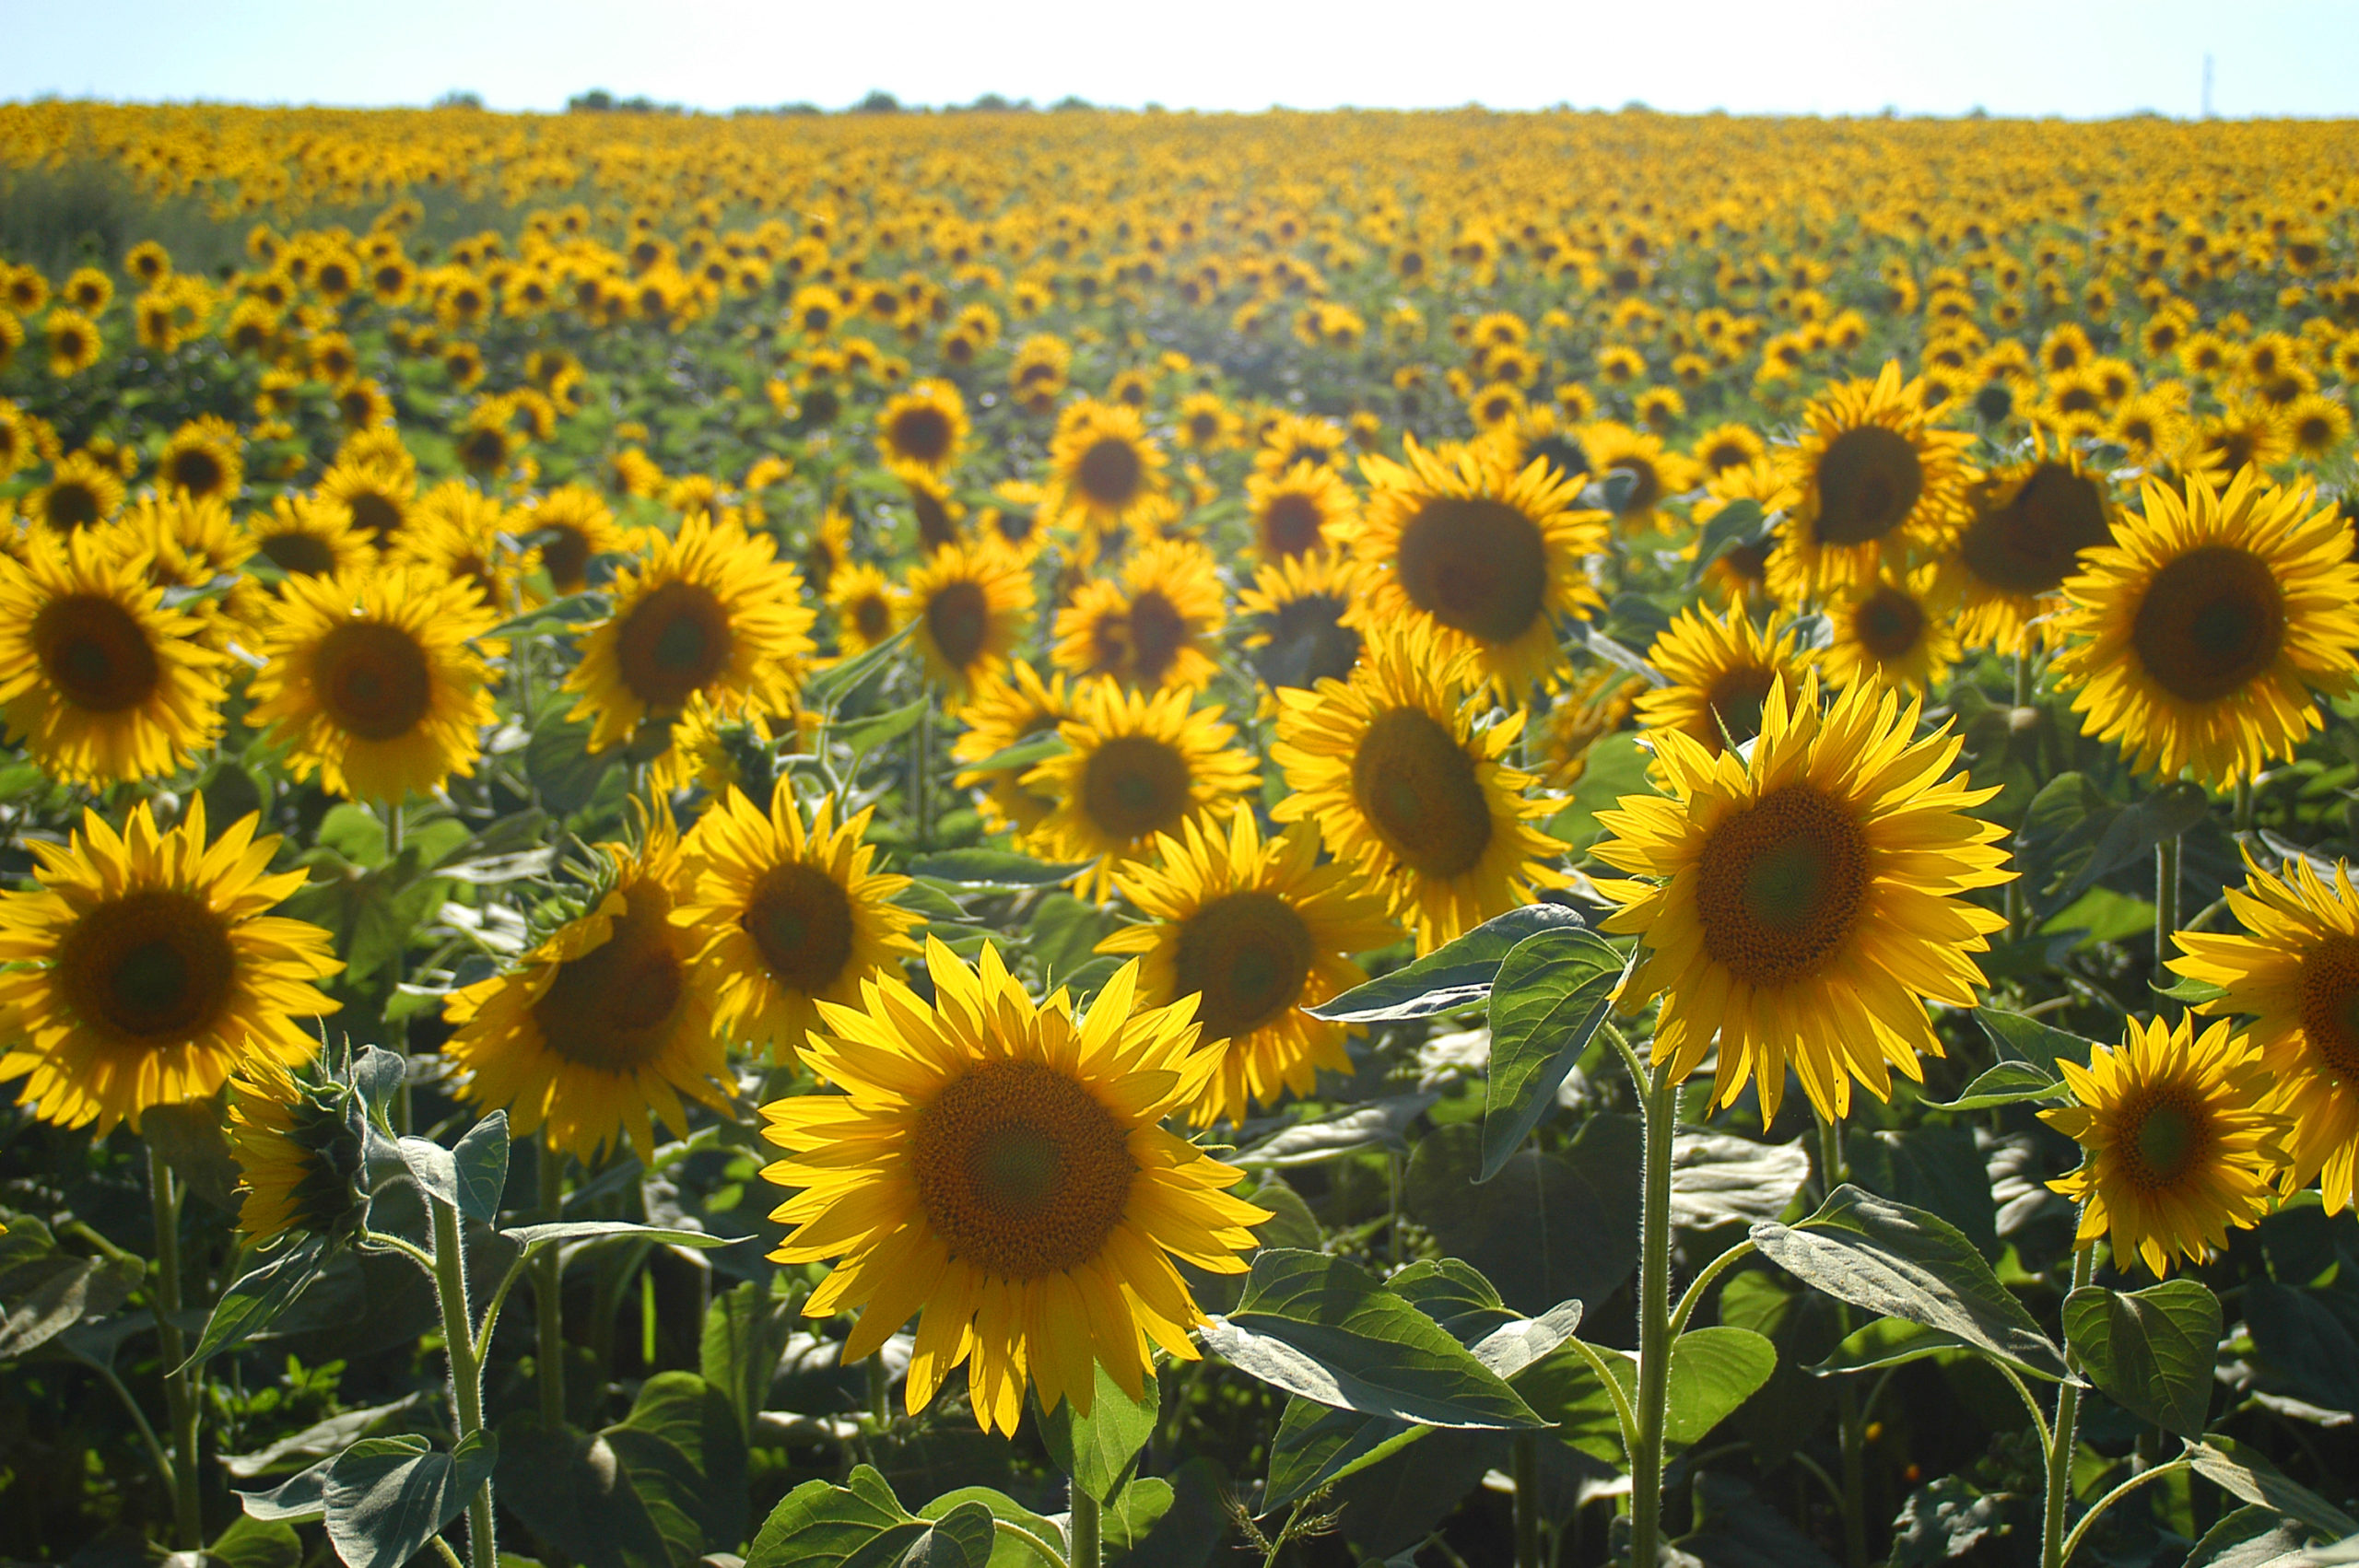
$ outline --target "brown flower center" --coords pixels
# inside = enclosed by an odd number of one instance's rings
[[[824,870],[797,861],[771,866],[757,882],[740,921],[779,983],[807,995],[820,994],[836,982],[851,957],[854,942],[853,910],[844,888]]]
[[[120,1039],[162,1047],[194,1039],[214,1027],[230,1006],[238,977],[238,956],[223,919],[192,893],[150,888],[123,895],[88,910],[67,933],[58,948],[54,976],[65,999],[83,1024]]]
[[[662,584],[628,611],[616,636],[616,659],[622,684],[649,708],[675,711],[727,669],[733,638],[728,612],[710,590],[698,583],[677,579]]]
[[[1488,801],[1476,776],[1475,763],[1449,728],[1421,708],[1402,707],[1381,715],[1370,724],[1352,761],[1354,798],[1389,849],[1422,876],[1441,880],[1460,875],[1476,867],[1492,840],[1494,826]]]
[[[1287,1013],[1300,996],[1315,955],[1309,929],[1295,909],[1277,895],[1258,891],[1230,893],[1205,905],[1183,922],[1175,957],[1176,989],[1180,995],[1199,994],[1198,1015],[1204,1041],[1239,1038]]]
[[[2228,545],[2206,545],[2179,556],[2155,573],[2137,608],[2130,641],[2147,673],[2173,696],[2188,703],[2209,703],[2231,696],[2272,667],[2284,642],[2285,620],[2283,594],[2268,563],[2245,549]]]
[[[1444,625],[1489,643],[1508,643],[1521,636],[1542,614],[1548,582],[1546,547],[1539,528],[1523,512],[1503,503],[1484,499],[1437,498],[1423,505],[1402,530],[1396,565],[1402,588],[1412,603]]]
[[[1697,859],[1696,910],[1708,954],[1741,982],[1758,988],[1774,988],[1810,978],[1842,953],[1863,908],[1868,883],[1868,844],[1860,826],[1845,806],[1810,785],[1793,784],[1778,788],[1729,815],[1711,830]]]
[[[1904,434],[1870,424],[1846,430],[1834,438],[1818,462],[1816,475],[1820,502],[1815,532],[1822,545],[1848,546],[1875,541],[1906,521],[1917,505],[1923,486],[1923,465],[1915,447]]]
[[[685,993],[685,965],[669,922],[671,901],[659,888],[643,884],[626,895],[626,909],[613,919],[607,942],[580,957],[562,962],[533,1012],[547,1048],[572,1064],[616,1073],[629,1072],[655,1061],[669,1044],[672,1023]]]
[[[1093,751],[1083,770],[1081,795],[1083,811],[1104,836],[1121,841],[1137,841],[1155,832],[1175,829],[1190,805],[1191,778],[1186,758],[1169,743],[1148,737],[1133,735],[1110,738]]]
[[[157,653],[145,628],[125,607],[101,595],[71,595],[52,602],[36,615],[31,638],[48,682],[73,706],[95,713],[117,713],[144,703],[157,689],[161,673]]]
[[[918,1115],[910,1136],[910,1157],[921,1204],[931,1228],[947,1244],[952,1256],[996,1278],[1028,1280],[1071,1269],[1094,1258],[1123,1217],[1138,1166],[1129,1152],[1125,1129],[1083,1085],[1039,1061],[1000,1060],[983,1063],[942,1089]]]

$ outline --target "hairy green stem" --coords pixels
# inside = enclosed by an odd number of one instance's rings
[[[533,1270],[536,1337],[536,1382],[543,1427],[554,1433],[565,1421],[565,1361],[562,1322],[562,1260],[557,1245],[544,1246]],[[565,1153],[555,1146],[545,1127],[538,1141],[538,1206],[546,1223],[561,1220]]]
[[[1671,1337],[1675,1342],[1711,1284],[1727,1270],[1757,1251],[1755,1245],[1748,1239],[1732,1246],[1709,1263],[1685,1289],[1672,1315],[1670,1327]]]
[[[2154,977],[2158,985],[2169,972],[2166,965],[2172,954],[2174,933],[2178,930],[2178,895],[2180,878],[2180,839],[2175,835],[2162,839],[2156,846]]]
[[[1657,1059],[1638,1085],[1645,1104],[1645,1162],[1642,1173],[1641,1247],[1638,1301],[1639,1360],[1636,1420],[1638,1438],[1631,1452],[1632,1506],[1631,1561],[1635,1568],[1654,1568],[1661,1546],[1663,1455],[1670,1353],[1670,1198],[1677,1090],[1666,1058]]]
[[[1837,1390],[1846,1568],[1867,1568],[1864,1455],[1866,1421],[1850,1380],[1840,1381]],[[1847,1179],[1848,1168],[1843,1148],[1841,1122],[1835,1117],[1819,1117],[1820,1174],[1823,1194],[1829,1197]],[[1848,1306],[1837,1301],[1837,1331],[1847,1337],[1852,1328]]]
[[[995,1533],[1013,1539],[1027,1547],[1039,1560],[1053,1568],[1069,1568],[1065,1558],[1039,1535],[1004,1519],[994,1519]]]
[[[1071,1484],[1071,1536],[1070,1568],[1101,1568],[1101,1543],[1100,1504],[1076,1480]]]
[[[193,1371],[184,1367],[188,1350],[177,1317],[183,1308],[182,1262],[179,1237],[181,1194],[171,1167],[151,1143],[148,1150],[150,1191],[155,1235],[157,1281],[152,1297],[171,1437],[171,1474],[175,1539],[182,1550],[196,1550],[203,1545],[199,1481],[199,1402]]]
[[[2143,1470],[2123,1481],[2096,1501],[2075,1525],[2061,1545],[2059,1562],[2068,1562],[2084,1536],[2098,1519],[2111,1505],[2129,1492],[2149,1482],[2189,1469],[2189,1462],[2182,1457]]]
[[[2045,1480],[2045,1502],[2041,1560],[2042,1568],[2060,1568],[2066,1556],[2064,1526],[2071,1498],[2071,1464],[2076,1445],[2079,1385],[2067,1381],[2060,1387],[2055,1420],[2048,1435]],[[2083,1245],[2075,1249],[2071,1289],[2077,1290],[2089,1284],[2094,1271],[2094,1245]]]
[[[458,1210],[438,1199],[428,1197],[434,1233],[434,1272],[448,1355],[456,1435],[462,1441],[483,1433],[480,1350],[475,1340],[468,1305],[464,1247]],[[468,1503],[469,1560],[472,1568],[497,1568],[490,1482],[487,1478]]]
[[[1539,1455],[1536,1433],[1520,1431],[1513,1438],[1514,1517],[1516,1568],[1542,1568]]]

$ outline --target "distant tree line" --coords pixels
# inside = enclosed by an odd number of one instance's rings
[[[1039,109],[1030,98],[1012,99],[995,92],[986,92],[967,105],[942,105],[938,111],[922,105],[903,105],[895,95],[877,88],[839,112],[883,115],[908,112],[1035,112]],[[565,109],[571,113],[682,114],[695,112],[676,103],[661,103],[642,95],[619,99],[608,89],[595,88],[569,97]],[[737,116],[817,115],[827,111],[805,100],[769,106],[745,106],[731,111]],[[1077,95],[1068,95],[1047,106],[1050,111],[1093,111],[1097,106]],[[450,93],[437,102],[440,107],[482,108],[480,97],[472,93]]]

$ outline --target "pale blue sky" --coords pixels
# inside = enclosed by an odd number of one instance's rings
[[[911,103],[963,102],[987,91],[1046,101],[1072,92],[1105,104],[1224,110],[1369,106],[1614,107],[1635,99],[1666,110],[1872,113],[1890,104],[1907,112],[2102,116],[2149,109],[2178,116],[2198,111],[2206,51],[2215,57],[2212,107],[2223,115],[2359,116],[2359,0],[1700,0],[1688,4],[1589,0],[1325,4],[1264,0],[0,0],[0,99],[39,95],[369,105],[424,103],[448,89],[475,90],[494,109],[552,110],[591,86],[713,110],[803,99],[838,108],[879,87]]]

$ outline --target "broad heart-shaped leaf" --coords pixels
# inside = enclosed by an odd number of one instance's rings
[[[632,1237],[654,1243],[710,1248],[732,1246],[748,1238],[722,1236],[680,1228],[604,1221],[581,1221],[551,1223],[508,1228],[498,1233],[506,1239],[528,1248],[549,1242],[589,1241]]]
[[[1144,1376],[1140,1398],[1133,1401],[1102,1364],[1095,1366],[1090,1413],[1079,1416],[1067,1398],[1041,1415],[1039,1424],[1044,1443],[1056,1465],[1089,1495],[1103,1504],[1111,1500],[1129,1474],[1135,1459],[1154,1432],[1160,1399],[1153,1374]]]
[[[264,1521],[306,1521],[319,1518],[324,1513],[326,1477],[334,1461],[333,1457],[323,1459],[269,1489],[249,1492],[234,1492],[246,1515]]]
[[[1068,882],[1088,866],[1089,862],[1047,862],[1011,851],[985,849],[957,849],[921,857],[910,863],[910,873],[959,885],[1015,889],[1052,886]]]
[[[1257,1256],[1239,1308],[1200,1332],[1205,1347],[1265,1382],[1319,1403],[1436,1426],[1478,1428],[1526,1428],[1545,1425],[1501,1378],[1415,1306],[1347,1259],[1292,1249],[1266,1249]]]
[[[1978,1076],[1956,1099],[1946,1102],[1928,1102],[1931,1108],[1947,1111],[1975,1110],[2028,1102],[2061,1100],[2069,1092],[2055,1072],[2032,1061],[2001,1060]]]
[[[420,1188],[431,1199],[454,1208],[459,1206],[459,1184],[455,1159],[452,1152],[428,1139],[406,1135],[397,1141],[396,1147],[401,1160]]]
[[[987,1510],[995,1520],[1003,1520],[1025,1530],[1062,1551],[1067,1548],[1066,1533],[1061,1523],[1023,1506],[1006,1494],[987,1487],[971,1486],[956,1489],[933,1499],[918,1511],[918,1518],[935,1522],[966,1504],[977,1504]],[[1012,1536],[1000,1535],[989,1559],[990,1568],[1050,1568],[1030,1547]]]
[[[265,1329],[319,1274],[327,1256],[324,1239],[316,1235],[305,1235],[287,1244],[243,1274],[220,1294],[196,1346],[183,1364],[190,1367],[243,1342]]]
[[[304,1554],[300,1539],[290,1525],[282,1521],[266,1521],[241,1515],[206,1547],[205,1554],[209,1565],[217,1563],[220,1568],[299,1568]]]
[[[2023,1372],[2055,1381],[2071,1377],[2061,1352],[1998,1279],[1964,1235],[1935,1214],[1876,1198],[1846,1183],[1810,1219],[1794,1227],[1766,1222],[1754,1225],[1751,1238],[1765,1256],[1807,1283],[1854,1305],[1954,1334],[1965,1343]]]
[[[2283,1475],[2267,1457],[2231,1438],[2216,1434],[2201,1442],[2188,1442],[2185,1453],[2194,1471],[2246,1503],[2265,1506],[2298,1520],[2325,1539],[2337,1539],[2359,1533],[2359,1520]]]
[[[1584,926],[1557,926],[1536,933],[1512,948],[1498,967],[1489,1001],[1491,1045],[1488,1094],[1482,1121],[1482,1163],[1477,1181],[1491,1180],[1554,1106],[1557,1090],[1603,1019],[1628,962],[1602,938]]]
[[[469,1500],[493,1472],[497,1447],[488,1434],[477,1433],[463,1439],[452,1454],[434,1452],[424,1438],[413,1435],[363,1440],[338,1456],[328,1467],[323,1492],[327,1534],[346,1568],[400,1568],[464,1509]]]
[[[6,1318],[0,1318],[0,1361],[21,1357],[89,1316],[111,1313],[141,1281],[144,1271],[135,1260],[81,1258],[59,1250],[47,1228],[36,1220],[18,1219],[0,1239],[0,1305],[6,1305]]]
[[[1434,1320],[1492,1371],[1511,1383],[1570,1338],[1581,1317],[1581,1303],[1567,1301],[1536,1318],[1523,1318],[1506,1307],[1487,1280],[1462,1260],[1447,1258],[1412,1263],[1386,1283]],[[1332,1408],[1297,1397],[1288,1402],[1273,1443],[1264,1507],[1281,1507],[1311,1491],[1367,1469],[1436,1429],[1388,1418]]]
[[[863,1464],[854,1469],[845,1487],[820,1480],[805,1482],[780,1501],[745,1557],[745,1568],[988,1568],[996,1534],[992,1509],[980,1502],[961,1503],[933,1522],[907,1513],[877,1470]]]
[[[2089,1381],[2122,1408],[2185,1438],[2201,1438],[2205,1425],[2223,1316],[2219,1299],[2201,1282],[2179,1278],[2129,1294],[2090,1285],[2071,1292],[2061,1309],[2065,1338]]]
[[[506,1110],[494,1110],[463,1136],[452,1153],[458,1208],[464,1216],[488,1223],[496,1218],[505,1188],[509,1164],[511,1140]]]
[[[2001,1052],[2019,1060],[2030,1062],[2057,1075],[2057,1062],[2060,1058],[2086,1067],[2095,1042],[2019,1013],[1984,1005],[1974,1010],[1978,1022]]]
[[[1539,902],[1499,915],[1414,962],[1350,989],[1309,1011],[1313,1016],[1332,1022],[1368,1023],[1414,1019],[1485,1001],[1505,958],[1519,943],[1544,930],[1584,925],[1579,914],[1563,906]]]
[[[1746,1328],[1719,1326],[1684,1332],[1672,1343],[1668,1379],[1664,1435],[1667,1445],[1684,1448],[1699,1442],[1766,1383],[1778,1364],[1775,1348],[1766,1337]]]
[[[710,1553],[734,1551],[744,1543],[747,1529],[745,1437],[726,1395],[693,1374],[674,1371],[653,1375],[641,1387],[628,1418],[603,1433],[676,1561],[691,1561]]]

